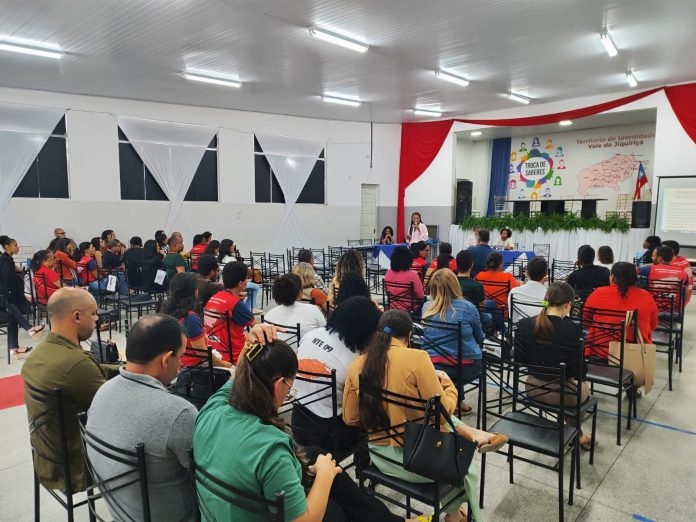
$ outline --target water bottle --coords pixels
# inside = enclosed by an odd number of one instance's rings
[[[526,246],[523,242],[521,250],[524,252],[526,252]]]

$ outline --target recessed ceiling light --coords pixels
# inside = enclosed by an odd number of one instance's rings
[[[198,74],[184,73],[184,78],[195,81],[230,87],[239,88],[242,86],[242,83],[237,81],[227,79],[211,77]]]
[[[518,94],[511,92],[509,92],[505,95],[511,100],[520,103],[525,104],[529,104],[532,99],[528,97]]]
[[[570,120],[561,120],[559,123],[560,126],[568,126],[572,125],[573,122]]]
[[[638,82],[633,73],[630,69],[626,74],[626,80],[630,87],[637,87],[638,83]]]
[[[600,38],[603,45],[607,53],[611,57],[615,57],[618,53],[617,49],[609,33],[605,30],[604,32],[600,33]]]
[[[327,102],[355,107],[361,106],[361,101],[359,100],[333,96],[327,95],[322,95],[321,97],[323,101]]]
[[[0,37],[0,51],[4,51],[31,55],[55,59],[61,59],[65,54],[58,45],[49,43],[44,43],[36,41],[7,37]]]
[[[309,28],[309,33],[314,37],[320,40],[358,52],[363,53],[369,49],[369,45],[350,38],[345,37],[329,31],[315,27]]]
[[[446,81],[465,87],[471,84],[469,80],[461,76],[450,73],[445,72],[441,70],[436,70],[438,71],[434,71],[435,75],[439,78]]]
[[[442,115],[442,111],[437,109],[417,108],[417,107],[413,109],[413,113],[416,115],[421,116],[440,117]]]
[[[482,135],[483,134],[482,131],[474,131],[470,133],[471,138],[472,137],[478,137]]]

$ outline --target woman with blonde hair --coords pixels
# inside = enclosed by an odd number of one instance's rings
[[[329,300],[332,304],[338,293],[339,286],[344,275],[348,273],[358,273],[364,280],[365,274],[365,262],[361,254],[356,250],[351,249],[345,252],[339,259],[336,266],[336,272],[330,284],[329,293]]]
[[[457,360],[458,352],[457,337],[452,335],[451,330],[438,327],[438,322],[456,326],[461,322],[461,387],[478,379],[482,370],[481,362],[482,354],[480,346],[484,338],[479,312],[475,305],[463,298],[460,285],[456,276],[449,270],[437,270],[430,281],[430,300],[423,305],[422,318],[433,323],[426,326],[424,330],[425,346],[436,369],[444,371],[455,383],[459,378]],[[470,405],[462,403],[462,413],[469,413],[473,410]]]
[[[292,272],[293,273],[300,277],[302,284],[302,300],[313,301],[325,314],[327,307],[328,297],[326,293],[315,287],[316,274],[311,264],[306,262],[299,262],[293,267]]]

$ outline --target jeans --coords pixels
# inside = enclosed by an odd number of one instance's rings
[[[260,290],[260,285],[248,280],[246,290],[247,294],[247,298],[245,302],[252,313],[255,306],[255,300]]]
[[[19,308],[14,304],[8,302],[6,312],[0,312],[0,320],[7,321],[7,339],[8,347],[12,349],[19,347],[18,332],[18,328],[19,326],[28,331],[31,327],[31,326]]]
[[[98,300],[98,296],[100,292],[106,290],[108,285],[108,277],[105,277],[95,281],[91,281],[88,286],[88,289],[93,296]],[[128,287],[126,281],[125,272],[118,272],[117,275],[118,282],[117,283],[117,289],[121,296],[128,296]]]
[[[501,309],[496,301],[491,299],[486,299],[484,302],[484,307],[492,316],[493,322],[495,329],[499,332],[505,332],[505,319],[503,310]]]
[[[463,389],[464,385],[474,382],[481,376],[482,368],[482,363],[480,359],[470,364],[461,364],[461,384],[462,388],[460,392],[463,398]],[[458,374],[458,370],[457,366],[446,365],[438,363],[434,365],[437,370],[445,371],[455,384],[457,384]]]

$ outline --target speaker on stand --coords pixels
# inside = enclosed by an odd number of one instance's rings
[[[455,209],[454,224],[459,224],[464,219],[472,215],[472,201],[473,183],[469,180],[457,180],[456,191]]]
[[[651,201],[632,201],[631,228],[650,228],[651,216]]]

